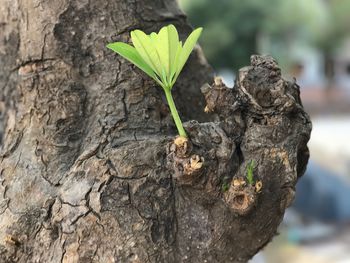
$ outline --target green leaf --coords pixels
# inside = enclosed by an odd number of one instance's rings
[[[167,81],[166,75],[165,68],[162,61],[162,58],[159,51],[158,50],[157,46],[159,45],[159,34],[152,32],[149,36],[151,40],[153,46],[155,47],[157,56],[161,64],[160,65],[161,75],[158,76],[161,78],[162,83],[166,86],[168,86]]]
[[[172,25],[164,27],[160,30],[158,34],[152,33],[151,38],[154,45],[159,56],[159,59],[161,63],[162,67],[165,71],[166,75],[166,80],[169,84],[173,75],[174,74],[170,74],[176,70],[175,60],[178,47],[179,43],[179,39],[178,34],[176,28]]]
[[[157,78],[154,72],[150,66],[146,63],[138,53],[135,48],[125,43],[121,42],[114,42],[116,43],[111,43],[107,45],[107,47],[120,55],[135,65],[143,71],[148,75],[157,81]]]
[[[202,30],[202,28],[197,28],[197,29],[193,31],[187,39],[183,46],[179,59],[177,63],[177,69],[175,77],[175,82],[176,80],[183,68],[185,64],[188,59],[190,54],[195,46],[198,39],[201,34]]]
[[[173,82],[172,81],[177,69],[177,61],[182,49],[182,43],[179,39],[178,33],[174,25],[169,25],[167,28],[168,32],[169,44],[169,67],[168,82],[170,83],[171,87],[173,86]]]
[[[181,41],[179,42],[178,43],[177,49],[176,51],[174,61],[172,65],[171,71],[169,79],[170,84],[171,82],[171,87],[173,86],[175,82],[177,77],[176,78],[174,77],[177,72],[177,66],[180,55],[182,51],[182,41]]]
[[[170,25],[168,26],[167,27],[168,35],[169,53],[169,73],[173,72],[172,71],[172,67],[175,67],[176,52],[177,54],[179,43],[180,45],[178,33],[174,25]]]
[[[176,28],[172,25],[168,25],[160,30],[158,34],[154,32],[148,35],[138,29],[131,32],[131,37],[134,47],[127,44],[118,42],[107,45],[107,47],[111,49],[137,66],[153,79],[164,89],[171,113],[173,116],[175,124],[179,132],[180,136],[187,137],[186,132],[183,127],[182,123],[175,106],[171,93],[171,89],[179,75],[195,45],[201,33],[202,29],[201,27],[192,32],[183,46],[179,38]]]
[[[146,63],[152,68],[154,72],[156,72],[159,77],[161,77],[162,73],[162,68],[160,60],[156,50],[153,44],[151,39],[152,37],[147,35],[143,32],[139,30],[135,30],[131,32],[131,37],[133,44],[135,47],[137,51]]]
[[[159,56],[159,58],[166,75],[168,76],[169,74],[169,54],[170,50],[169,49],[169,44],[167,27],[163,27],[159,32],[156,39],[155,40],[154,44],[157,52]]]
[[[170,86],[167,80],[167,78],[164,68],[162,70],[162,83],[164,84],[163,88],[165,87],[166,89],[170,89]]]

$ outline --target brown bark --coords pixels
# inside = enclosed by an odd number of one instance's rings
[[[182,118],[189,121],[185,125],[191,141],[175,140],[176,131],[160,89],[140,71],[104,47],[110,41],[128,41],[130,30],[138,28],[150,33],[169,23],[174,23],[184,37],[191,31],[184,16],[173,0],[42,1],[0,0],[0,107],[3,132],[0,171],[0,262],[245,262],[272,239],[286,209],[293,198],[297,177],[303,174],[308,158],[307,142],[310,134],[311,124],[301,105],[298,85],[284,81],[274,60],[269,57],[252,56],[252,66],[241,69],[235,89],[228,89],[217,79],[213,85],[200,88],[205,82],[211,82],[212,74],[199,49],[191,57],[175,89],[175,99]],[[254,185],[247,184],[245,176],[247,164],[255,159]],[[206,99],[206,111],[218,113],[214,116],[203,113]]]

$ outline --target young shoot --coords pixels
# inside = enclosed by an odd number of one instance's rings
[[[227,182],[226,182],[222,184],[222,192],[225,192],[229,190],[230,186]]]
[[[248,163],[247,168],[247,175],[246,175],[248,183],[251,185],[255,184],[254,183],[254,179],[253,172],[255,164],[254,160],[252,160]]]
[[[154,32],[149,35],[140,30],[135,30],[131,32],[131,38],[133,46],[127,44],[122,42],[117,42],[108,44],[107,47],[120,55],[138,67],[154,80],[158,84],[163,88],[172,115],[180,136],[187,137],[173,99],[171,92],[171,90],[190,55],[202,31],[202,28],[198,28],[191,33],[183,45],[179,38],[176,28],[172,24],[164,27],[157,33]]]

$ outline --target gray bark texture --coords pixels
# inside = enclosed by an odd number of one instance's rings
[[[105,263],[188,262],[192,263],[215,262],[246,262],[272,239],[287,207],[293,199],[296,181],[304,172],[308,158],[307,144],[311,130],[311,123],[301,104],[298,85],[283,80],[278,64],[269,56],[252,56],[251,65],[240,70],[234,89],[226,88],[219,78],[215,79],[199,48],[192,55],[174,89],[174,97],[189,136],[189,141],[176,137],[176,129],[160,88],[140,71],[125,60],[105,48],[106,44],[113,41],[129,41],[129,31],[138,28],[150,33],[172,22],[179,30],[183,39],[192,30],[174,0],[0,0],[0,125],[2,148],[0,163],[0,262],[84,263],[94,262]],[[246,174],[250,162],[255,161],[253,172],[253,182],[249,183]]]

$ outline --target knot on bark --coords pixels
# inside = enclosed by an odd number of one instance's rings
[[[188,138],[181,136],[177,136],[174,141],[172,145],[171,144],[172,149],[170,150],[174,151],[176,156],[182,158],[190,157],[188,156],[191,154],[193,147],[191,142]]]
[[[192,155],[187,162],[187,163],[184,164],[184,174],[187,175],[191,175],[194,173],[198,172],[202,167],[204,162],[204,158],[199,156],[200,155]]]
[[[193,148],[191,141],[185,137],[177,136],[171,144],[168,150],[168,155],[172,161],[173,165],[174,174],[174,178],[181,184],[186,185],[193,185],[199,179],[204,162],[204,158],[197,154],[192,154]]]
[[[221,187],[223,179],[233,168],[233,166],[238,165],[233,158],[233,153],[235,150],[235,144],[229,139],[225,133],[217,124],[211,123],[199,123],[195,121],[191,121],[183,124],[189,136],[189,139],[178,137],[168,145],[167,154],[167,165],[169,170],[171,170],[178,184],[190,185],[198,189],[205,189],[204,192],[209,192],[218,197],[221,195]]]
[[[252,55],[250,59],[252,67],[260,67],[268,69],[270,72],[269,76],[276,76],[281,77],[281,71],[279,67],[278,68],[278,64],[274,58],[268,55]]]
[[[262,116],[264,115],[279,114],[291,112],[303,112],[299,95],[299,86],[294,82],[287,81],[282,78],[281,71],[276,61],[270,56],[265,56],[253,55],[251,58],[251,65],[240,69],[238,74],[238,78],[233,89],[227,88],[220,78],[215,78],[214,83],[210,85],[206,84],[202,86],[201,90],[205,97],[206,103],[205,112],[214,112],[218,113],[221,120],[233,119],[239,123],[241,123],[235,115],[239,115],[239,112],[245,111],[251,114]]]
[[[293,82],[290,82],[282,78],[281,71],[276,61],[270,56],[263,56],[253,55],[251,58],[251,66],[245,67],[240,70],[238,75],[237,88],[241,98],[249,105],[248,111],[260,115],[278,113],[291,112],[297,110],[302,110],[299,95],[299,86]]]
[[[205,97],[206,105],[204,110],[206,113],[215,112],[220,114],[220,117],[230,115],[237,107],[236,99],[232,89],[227,88],[220,77],[215,77],[213,85],[205,84],[201,87],[201,91]]]
[[[224,197],[225,201],[227,204],[232,210],[240,215],[245,215],[249,213],[252,209],[254,206],[256,202],[256,193],[254,189],[255,188],[250,185],[247,186],[243,188],[241,187],[232,187],[225,193]]]
[[[180,185],[195,185],[196,183],[200,178],[204,162],[204,158],[198,155],[195,154],[188,158],[176,158],[175,161],[175,168],[177,168],[175,173],[175,177],[178,181]]]
[[[257,203],[258,195],[261,191],[262,185],[261,181],[257,181],[256,183],[252,184],[247,183],[242,177],[238,179],[233,179],[231,184],[228,188],[224,193],[223,198],[225,202],[229,207],[232,211],[240,215],[245,215],[249,213],[254,207]]]

